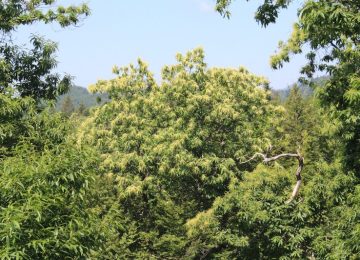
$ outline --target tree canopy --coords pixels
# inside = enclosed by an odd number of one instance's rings
[[[131,257],[151,257],[151,251],[155,251],[157,256],[175,257],[186,252],[186,236],[184,224],[188,218],[194,217],[197,213],[210,207],[216,197],[223,195],[232,179],[241,178],[243,170],[236,163],[255,151],[267,146],[270,141],[266,130],[269,118],[282,110],[270,103],[268,99],[269,93],[263,88],[267,83],[263,78],[255,76],[243,68],[236,69],[208,68],[204,62],[204,53],[200,48],[183,55],[177,54],[177,64],[163,67],[162,84],[157,84],[144,62],[139,60],[137,65],[121,68],[114,67],[115,79],[107,81],[100,81],[91,87],[92,91],[109,93],[110,101],[92,113],[81,128],[80,137],[81,143],[97,147],[101,154],[102,162],[100,168],[104,175],[111,179],[117,187],[117,202],[114,206],[135,230],[124,230],[119,233],[124,237],[136,236],[137,242],[119,240],[114,258]],[[134,243],[133,248],[123,252],[124,243]]]

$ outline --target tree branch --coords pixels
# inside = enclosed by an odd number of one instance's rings
[[[304,159],[298,151],[296,154],[290,153],[285,153],[281,154],[271,157],[267,157],[267,155],[262,153],[256,153],[249,159],[243,162],[238,162],[238,165],[249,163],[249,162],[254,160],[258,157],[262,157],[264,163],[266,163],[280,159],[285,157],[296,158],[298,161],[298,167],[295,174],[297,180],[290,198],[286,201],[286,205],[287,204],[293,201],[293,200],[297,195],[299,191],[301,185],[302,179],[301,174],[304,164]]]
[[[330,45],[334,48],[338,50],[339,50],[341,49],[337,46],[331,41],[330,40]]]

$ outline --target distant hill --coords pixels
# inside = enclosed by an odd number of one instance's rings
[[[74,107],[76,109],[82,104],[87,108],[88,108],[99,105],[104,103],[108,100],[108,96],[105,94],[92,94],[85,88],[77,86],[71,86],[69,92],[65,94],[60,96],[57,100],[56,105],[56,110],[61,110],[61,107],[66,97],[69,96]]]
[[[287,87],[286,89],[272,90],[273,96],[278,98],[282,101],[285,101],[288,96],[289,96],[292,86]],[[310,86],[302,84],[297,83],[304,97],[308,97],[312,95],[314,91]],[[325,84],[325,82],[330,78],[327,76],[322,76],[313,79],[312,82],[316,83],[319,86],[321,86]]]
[[[60,111],[65,99],[69,96],[71,100],[73,106],[75,110],[82,104],[87,108],[93,107],[104,103],[108,101],[109,99],[107,94],[92,94],[85,88],[78,86],[71,86],[69,92],[65,94],[60,96],[57,100],[55,107],[57,111]],[[273,90],[272,89],[273,97],[279,99],[284,102],[289,95],[291,87],[285,89]],[[304,97],[310,97],[313,93],[313,89],[307,85],[302,84],[298,84],[302,92]],[[314,83],[315,82],[319,85],[323,85],[329,77],[323,76],[313,79]]]

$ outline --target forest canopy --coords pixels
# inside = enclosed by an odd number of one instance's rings
[[[309,43],[308,62],[301,71],[306,75],[301,84],[311,83],[312,92],[303,96],[301,86],[293,85],[285,99],[270,90],[268,81],[243,67],[235,68],[208,67],[204,50],[199,48],[177,55],[175,64],[163,66],[160,80],[156,80],[143,59],[123,67],[113,67],[113,79],[97,81],[89,87],[90,91],[105,99],[92,108],[74,108],[68,95],[58,113],[53,102],[69,89],[71,77],[63,77],[53,72],[57,63],[55,58],[56,44],[37,36],[30,39],[34,49],[28,50],[14,44],[11,39],[17,28],[37,22],[56,23],[63,27],[75,25],[90,13],[88,6],[55,6],[56,1],[18,1],[0,2],[0,30],[3,36],[0,40],[0,259],[357,259],[360,254],[360,122],[359,4],[355,1],[303,1],[290,40],[280,43],[278,53],[271,58],[271,66],[280,69],[294,55],[306,50],[304,46]],[[281,9],[288,7],[292,1],[266,1],[260,5],[255,17],[263,26],[275,22]],[[216,11],[230,19],[231,1],[216,0]],[[318,70],[327,72],[325,80],[309,80]]]

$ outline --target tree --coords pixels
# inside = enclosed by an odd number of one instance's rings
[[[23,136],[27,135],[29,130],[31,130],[31,118],[38,113],[40,108],[44,106],[44,101],[54,99],[60,94],[66,92],[69,86],[71,78],[68,76],[61,78],[59,75],[50,73],[56,65],[54,54],[56,50],[56,44],[37,36],[32,37],[31,42],[33,49],[27,50],[12,43],[11,36],[20,25],[28,25],[37,22],[42,22],[46,23],[57,22],[64,27],[77,23],[85,16],[89,15],[89,8],[85,5],[64,7],[60,6],[55,7],[56,0],[45,1],[29,0],[31,1],[19,0],[13,1],[1,1],[0,6],[0,32],[2,36],[0,39],[0,102],[1,106],[0,131],[0,157],[2,157],[10,151]]]
[[[97,225],[100,221],[97,209],[95,184],[97,175],[94,170],[97,164],[97,157],[91,148],[83,146],[79,149],[69,135],[70,124],[59,114],[49,113],[45,101],[55,99],[57,95],[66,91],[70,81],[69,77],[60,78],[57,74],[50,74],[56,63],[54,56],[56,45],[36,36],[32,37],[33,50],[26,50],[12,43],[11,36],[18,26],[39,22],[58,22],[62,27],[77,23],[82,15],[89,15],[87,5],[53,8],[56,1],[16,0],[14,1],[0,1],[0,32],[2,36],[0,40],[0,209],[0,259],[46,259],[89,258],[93,250],[97,251],[101,246],[102,237]]]
[[[66,96],[65,99],[64,99],[61,107],[61,111],[64,115],[69,116],[73,113],[75,109],[71,98],[70,96]]]
[[[24,113],[30,116],[34,114],[34,107],[32,98],[14,99],[9,96],[0,94],[0,159],[6,156],[10,151],[13,146],[17,143],[19,138],[26,130],[28,125],[27,123],[27,118],[24,118]]]
[[[288,188],[292,181],[287,170],[279,165],[269,166],[259,165],[254,171],[246,173],[241,181],[235,181],[230,184],[229,191],[222,197],[217,198],[211,208],[199,214],[187,222],[187,232],[190,245],[187,249],[187,255],[192,259],[196,258],[209,259],[260,259],[264,258],[269,259],[356,259],[359,253],[358,230],[359,213],[358,200],[358,188],[354,190],[355,179],[342,171],[342,165],[337,162],[329,164],[322,162],[315,167],[304,168],[307,183],[302,190],[302,199],[293,204],[284,204],[288,197]],[[342,203],[349,199],[350,204]]]
[[[28,25],[37,22],[45,22],[43,23],[57,22],[63,27],[79,23],[82,16],[86,16],[90,13],[89,8],[85,5],[64,7],[62,6],[55,7],[56,0],[44,1],[32,0],[28,1],[22,0],[16,0],[14,1],[2,1],[0,4],[0,32],[2,36],[0,40],[0,94],[5,94],[12,95],[13,90],[22,97],[31,97],[38,101],[43,100],[54,99],[60,94],[66,92],[69,86],[71,78],[68,75],[62,78],[56,74],[51,74],[52,69],[57,65],[54,56],[56,49],[56,44],[45,40],[37,36],[31,38],[33,49],[29,51],[13,44],[11,40],[12,33],[21,25]]]
[[[208,68],[204,61],[204,52],[200,49],[196,49],[184,55],[177,54],[177,64],[163,67],[162,84],[157,84],[145,63],[139,60],[137,66],[132,65],[124,68],[114,68],[117,77],[107,81],[99,81],[89,88],[93,91],[109,93],[110,101],[102,106],[93,110],[80,129],[79,142],[95,147],[100,151],[102,160],[100,170],[114,187],[113,197],[106,213],[111,229],[111,238],[107,244],[109,258],[174,258],[185,254],[188,243],[185,226],[186,220],[211,207],[214,201],[226,193],[230,182],[241,179],[245,169],[252,169],[252,164],[242,165],[236,163],[247,158],[256,151],[267,148],[271,137],[268,132],[269,120],[280,112],[278,107],[269,102],[269,92],[265,90],[266,80],[252,74],[243,68],[236,69]]]
[[[327,157],[334,158],[334,156],[330,156],[329,149],[330,151],[329,135],[324,128],[326,119],[330,116],[320,107],[318,100],[314,96],[304,97],[299,86],[295,84],[290,90],[289,95],[285,101],[284,106],[285,111],[284,116],[276,120],[277,121],[275,125],[279,131],[274,133],[278,141],[276,143],[277,147],[276,148],[282,152],[293,152],[299,150],[306,159],[306,164],[311,165],[315,164],[320,160],[318,159],[327,153]]]
[[[76,111],[77,111],[78,114],[84,116],[88,116],[89,114],[88,108],[87,108],[83,102],[82,101],[79,105],[79,106]]]
[[[299,20],[293,25],[293,32],[290,38],[286,43],[280,41],[278,53],[271,58],[271,67],[276,68],[281,68],[285,62],[289,62],[291,54],[297,54],[303,51],[306,44],[310,45],[310,50],[306,55],[309,62],[300,71],[308,77],[311,77],[315,71],[325,71],[331,76],[329,80],[321,90],[320,98],[324,106],[333,111],[334,118],[339,119],[342,125],[338,129],[338,134],[342,139],[345,145],[345,153],[344,160],[349,170],[359,174],[360,170],[360,116],[360,96],[359,92],[360,82],[360,5],[358,1],[337,0],[329,1],[323,0],[317,1],[304,1],[298,13]],[[286,0],[266,0],[258,9],[254,18],[264,26],[276,21],[280,9],[288,7],[292,1]],[[232,0],[217,0],[216,10],[228,18],[230,14],[229,9]]]
[[[3,1],[0,5],[0,11],[2,19],[0,25],[0,30],[5,33],[9,33],[15,30],[19,25],[27,25],[37,22],[50,23],[56,21],[63,27],[78,23],[80,18],[79,15],[89,15],[90,11],[87,5],[83,4],[79,6],[71,6],[67,7],[61,6],[55,6],[56,0],[28,0],[30,1],[22,0],[16,0],[12,1]]]
[[[290,150],[294,150],[302,144],[304,138],[303,131],[310,128],[310,127],[306,125],[309,122],[306,122],[306,116],[310,116],[308,112],[309,107],[305,105],[305,102],[300,91],[299,87],[295,85],[291,88],[289,96],[287,99],[285,104],[287,120],[284,120],[285,125],[283,130],[287,133],[293,133],[289,138],[289,144],[293,144],[293,148]]]

